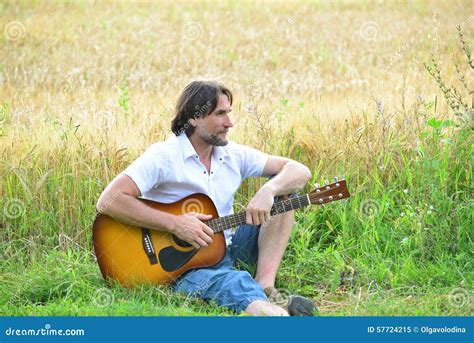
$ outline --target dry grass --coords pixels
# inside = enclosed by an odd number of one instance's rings
[[[236,125],[231,137],[237,141],[261,144],[263,132],[254,118],[255,110],[269,123],[269,134],[276,139],[294,127],[293,146],[299,145],[313,156],[311,163],[343,153],[353,157],[372,155],[381,146],[354,146],[351,135],[356,128],[368,129],[376,112],[375,98],[380,102],[394,125],[401,119],[401,132],[409,134],[413,126],[405,123],[413,119],[412,107],[420,96],[431,101],[437,92],[422,65],[434,50],[446,61],[454,51],[455,26],[464,22],[465,32],[473,32],[474,20],[466,16],[473,8],[471,2],[395,4],[384,5],[351,3],[337,4],[314,3],[284,4],[265,2],[255,4],[249,3],[161,4],[79,1],[72,4],[20,1],[2,4],[0,26],[4,28],[13,21],[20,22],[21,37],[13,41],[5,32],[0,41],[2,52],[1,99],[10,104],[12,125],[2,143],[2,150],[9,155],[29,151],[32,142],[50,148],[56,144],[61,131],[52,122],[63,128],[79,125],[77,132],[90,134],[86,142],[98,145],[108,125],[107,144],[116,148],[128,148],[135,154],[152,142],[167,136],[173,105],[178,93],[189,81],[199,78],[219,79],[235,91],[234,118]],[[127,120],[118,105],[119,87],[126,84],[130,99]],[[344,118],[349,121],[348,131],[344,129]],[[16,142],[15,148],[8,148],[10,140]],[[380,130],[372,129],[371,135],[377,136]],[[452,76],[452,66],[445,71]],[[369,122],[361,120],[366,113]],[[250,126],[258,129],[242,130]]]

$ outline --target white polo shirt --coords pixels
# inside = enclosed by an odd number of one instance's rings
[[[245,178],[262,176],[264,167],[270,155],[264,153],[250,147],[230,142],[225,146],[213,147],[209,174],[201,162],[194,148],[184,132],[179,136],[172,135],[167,141],[153,144],[136,160],[124,171],[136,184],[140,190],[142,198],[165,203],[176,202],[193,193],[204,193],[212,199],[220,216],[225,216],[233,213],[234,195]],[[232,232],[230,228],[224,231],[227,246],[231,243]]]

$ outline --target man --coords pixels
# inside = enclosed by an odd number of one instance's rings
[[[317,308],[311,300],[298,296],[292,296],[284,307],[274,304],[281,296],[274,286],[277,272],[294,224],[294,211],[270,218],[270,212],[276,196],[282,196],[303,188],[311,176],[309,169],[300,163],[278,156],[270,156],[252,148],[228,142],[227,133],[233,126],[230,115],[233,97],[231,91],[216,82],[194,81],[184,89],[177,103],[175,117],[172,123],[173,136],[165,142],[156,143],[111,182],[100,197],[97,206],[104,213],[125,223],[169,232],[198,248],[207,246],[213,242],[213,232],[204,222],[212,216],[196,213],[174,215],[151,208],[139,201],[138,197],[169,203],[177,201],[193,193],[205,193],[213,200],[220,216],[231,214],[235,194],[243,179],[250,177],[264,176],[272,178],[259,189],[246,208],[246,225],[239,227],[233,236],[230,228],[225,232],[227,252],[223,260],[215,266],[191,270],[181,276],[173,285],[175,290],[206,299],[210,299],[237,312],[245,311],[252,315],[311,315]],[[234,269],[238,265],[256,265],[255,279],[246,271]]]

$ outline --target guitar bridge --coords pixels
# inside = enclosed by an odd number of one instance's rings
[[[150,229],[142,228],[142,244],[145,252],[149,260],[151,265],[157,264],[158,260],[156,254],[151,237],[150,233]]]

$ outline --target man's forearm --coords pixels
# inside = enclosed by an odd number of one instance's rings
[[[173,215],[150,207],[138,199],[130,195],[123,193],[117,193],[108,199],[100,199],[97,208],[100,213],[106,214],[115,219],[125,224],[153,229],[163,231],[171,232],[173,228]]]
[[[291,161],[286,163],[280,172],[273,178],[263,185],[262,190],[269,190],[273,196],[284,195],[289,194],[302,189],[311,178],[311,173],[309,169],[304,165],[295,161]]]

